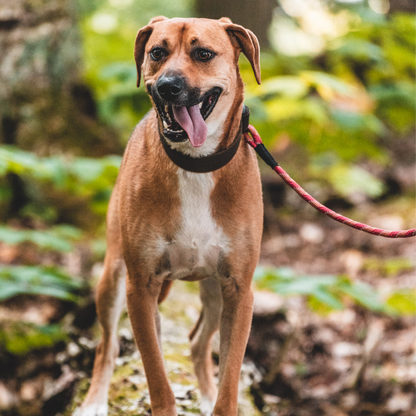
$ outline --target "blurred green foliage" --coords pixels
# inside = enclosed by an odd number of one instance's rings
[[[392,309],[398,314],[403,315],[416,315],[416,290],[412,289],[403,289],[396,292],[389,297],[387,301],[387,306]]]
[[[47,296],[70,302],[79,302],[80,294],[86,283],[69,275],[56,267],[26,266],[2,266],[0,270],[0,302],[12,299],[20,295],[38,295]],[[49,324],[39,325],[32,322],[22,321],[13,321],[5,319],[0,322],[0,350],[3,349],[12,354],[17,355],[24,354],[33,349],[53,346],[56,342],[68,339],[67,332],[60,324]]]
[[[345,196],[357,190],[373,199],[383,192],[383,184],[369,173],[355,165],[366,157],[381,165],[390,162],[388,149],[392,140],[399,140],[414,131],[415,121],[415,20],[413,15],[396,15],[385,17],[358,7],[348,10],[348,30],[345,35],[328,40],[326,49],[316,56],[289,57],[273,54],[263,54],[263,85],[257,87],[249,76],[244,79],[248,82],[247,104],[252,108],[254,124],[268,144],[287,138],[301,146],[309,157],[309,173],[331,185],[337,193]],[[345,9],[337,8],[332,13],[345,13]]]
[[[72,277],[55,267],[27,266],[5,266],[0,269],[0,302],[21,294],[40,295],[51,296],[62,300],[76,302],[78,299],[76,292],[80,290],[83,286],[82,282]]]
[[[51,186],[59,191],[88,200],[88,207],[95,213],[104,217],[121,161],[121,157],[117,155],[111,155],[101,158],[93,158],[62,156],[39,157],[34,153],[21,150],[11,146],[1,146],[0,151],[0,179],[11,173],[17,174],[25,181],[27,190],[31,190],[31,197],[34,202],[39,201],[45,209],[46,199],[42,197]],[[0,182],[0,206],[7,205],[10,195],[6,184],[1,187],[2,182]],[[43,208],[43,220],[48,221],[53,215]],[[26,212],[32,208],[28,205]]]
[[[68,225],[58,225],[45,230],[39,230],[17,229],[10,227],[0,226],[0,241],[9,245],[15,245],[25,243],[30,243],[34,244],[41,249],[62,252],[71,252],[74,248],[74,242],[79,241],[83,234],[78,228]]]
[[[243,57],[240,70],[247,85],[246,102],[251,109],[253,123],[269,146],[287,138],[305,150],[309,160],[307,165],[302,158],[302,166],[309,167],[307,174],[321,180],[346,197],[357,191],[371,198],[379,197],[384,190],[382,182],[355,164],[367,158],[384,165],[389,162],[388,146],[390,142],[410,133],[415,126],[415,20],[413,15],[395,14],[389,17],[373,12],[366,2],[353,4],[323,2],[323,7],[334,21],[342,19],[345,31],[337,36],[325,38],[325,46],[320,53],[292,57],[272,50],[261,52],[263,85],[257,86],[247,62]],[[136,89],[136,72],[132,50],[136,31],[147,23],[151,17],[161,14],[168,16],[190,16],[190,2],[182,1],[165,4],[156,2],[150,6],[142,1],[116,3],[96,0],[91,6],[81,6],[81,10],[87,80],[97,94],[101,117],[122,130],[126,139],[134,126],[151,106],[144,88]],[[302,18],[284,16],[291,19],[297,27],[302,27]],[[111,16],[112,23],[102,27],[105,16]]]
[[[31,178],[35,181],[47,181],[51,183],[59,189],[63,189],[71,193],[75,193],[81,195],[88,195],[94,198],[98,193],[111,191],[118,173],[118,169],[121,162],[121,157],[116,155],[112,155],[101,158],[67,157],[60,156],[40,157],[31,152],[24,151],[10,146],[2,146],[0,149],[0,177],[4,176],[8,173],[16,173],[23,177]]]
[[[341,310],[352,303],[360,305],[374,312],[380,312],[392,315],[412,315],[416,313],[416,297],[414,289],[400,290],[390,295],[384,301],[371,286],[364,282],[353,280],[345,276],[323,275],[298,275],[290,268],[268,268],[258,266],[253,278],[257,288],[269,290],[284,296],[306,296],[309,307],[317,313],[326,314],[334,310]]]
[[[345,276],[323,275],[314,275],[298,276],[291,268],[271,268],[257,267],[254,277],[254,281],[259,289],[267,289],[282,295],[304,295],[308,297],[309,305],[320,311],[340,310],[344,308],[346,299],[351,300],[373,311],[382,312],[386,312],[386,306],[379,298],[375,291],[368,285],[362,282],[354,282]]]
[[[374,271],[379,275],[389,277],[394,276],[400,273],[410,271],[414,269],[414,264],[407,258],[400,258],[384,259],[372,258],[365,261],[364,268],[365,270]]]
[[[324,155],[321,157],[316,157],[310,167],[311,172],[316,177],[320,177],[324,176],[332,185],[337,194],[343,197],[347,198],[351,195],[361,193],[371,198],[376,198],[380,196],[385,188],[384,183],[369,172],[358,166],[348,164],[328,155]]]
[[[8,300],[20,295],[39,295],[48,296],[71,302],[77,302],[79,299],[79,294],[81,290],[86,284],[82,282],[54,267],[26,266],[7,266],[0,268],[0,302]],[[50,324],[38,325],[31,322],[2,320],[0,323],[0,348],[16,355],[23,354],[33,349],[53,346],[56,342],[67,339],[66,331],[59,324]]]
[[[262,85],[256,86],[251,68],[245,58],[241,58],[241,73],[246,84],[246,102],[251,110],[251,123],[255,125],[267,145],[278,145],[284,142],[295,143],[302,156],[288,162],[300,165],[308,176],[317,179],[345,198],[359,192],[373,199],[383,194],[384,184],[359,165],[364,158],[385,166],[389,161],[389,144],[413,132],[415,123],[415,16],[396,14],[387,17],[373,12],[366,2],[352,4],[331,2],[321,2],[333,19],[342,19],[345,31],[335,36],[325,38],[324,47],[317,53],[289,56],[277,50],[261,51]],[[192,13],[193,0],[176,0],[171,2],[136,0],[77,0],[84,53],[85,80],[92,89],[98,104],[100,119],[118,129],[126,140],[134,126],[150,108],[150,101],[143,87],[137,89],[133,49],[136,31],[156,15],[189,17]],[[4,210],[11,198],[9,175],[17,175],[24,181],[31,200],[19,214],[24,217],[36,216],[48,230],[28,230],[0,227],[0,242],[13,245],[27,243],[34,244],[42,250],[68,252],[83,236],[82,232],[68,225],[52,226],[58,219],[55,207],[44,195],[50,189],[82,198],[96,216],[103,219],[121,161],[120,156],[109,156],[98,159],[63,156],[39,157],[34,153],[7,146],[0,146],[0,208]],[[312,310],[322,313],[340,309],[352,301],[376,312],[415,314],[414,292],[404,290],[393,293],[387,300],[382,300],[369,285],[341,276],[298,276],[290,269],[259,269],[255,273],[256,285],[286,295],[305,295]],[[81,284],[58,269],[22,265],[0,268],[0,302],[22,294],[46,295],[69,301],[76,301]],[[34,347],[51,345],[65,336],[56,325],[40,326],[27,323],[14,323],[0,326],[0,344],[12,353],[24,353]],[[368,263],[367,267],[387,275],[393,274],[413,266],[387,260],[383,265]],[[304,30],[302,18],[280,15],[295,28]]]
[[[0,346],[13,355],[20,355],[25,354],[34,349],[49,347],[60,341],[66,340],[68,336],[60,325],[56,324],[48,325],[37,325],[32,323],[19,321],[21,322],[9,322],[0,326]]]

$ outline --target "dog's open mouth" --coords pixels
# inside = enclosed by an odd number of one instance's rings
[[[220,88],[216,87],[206,93],[198,104],[189,106],[178,106],[170,104],[162,105],[156,105],[160,118],[163,124],[163,135],[172,142],[180,142],[189,139],[193,147],[199,147],[203,145],[207,136],[207,126],[205,121],[212,112],[222,91]]]

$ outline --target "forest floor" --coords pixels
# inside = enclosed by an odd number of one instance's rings
[[[414,316],[396,317],[370,311],[358,305],[347,304],[344,310],[331,312],[323,315],[311,311],[304,298],[293,296],[285,298],[269,292],[256,291],[254,321],[241,377],[240,396],[240,416],[268,415],[273,416],[402,416],[413,415],[416,408],[415,384],[416,376],[416,329]],[[354,280],[367,282],[383,296],[399,289],[414,288],[415,269],[408,264],[414,264],[416,243],[409,240],[393,241],[359,234],[355,231],[335,225],[324,230],[327,221],[297,223],[299,230],[264,239],[260,265],[291,266],[301,274],[347,274]],[[168,298],[161,308],[165,358],[167,370],[182,415],[198,414],[199,393],[190,358],[188,334],[198,316],[200,306],[196,284],[177,282]],[[140,357],[134,346],[128,321],[124,320],[120,332],[123,346],[110,392],[111,415],[136,415],[139,408],[145,416],[149,408],[149,398]],[[89,372],[76,375],[82,379],[72,409],[79,405],[87,389]],[[217,339],[214,343],[214,363],[216,359]],[[68,409],[64,416],[69,416],[72,412]]]
[[[274,186],[274,179],[265,183],[265,226],[260,265],[289,268],[299,276],[347,276],[354,283],[364,282],[377,291],[383,300],[395,293],[397,303],[405,305],[401,315],[371,311],[348,298],[343,299],[344,309],[330,311],[301,296],[284,296],[255,287],[254,319],[240,381],[240,416],[411,416],[416,410],[415,381],[416,377],[415,267],[416,253],[416,239],[391,240],[362,233],[334,222],[302,204],[292,203],[292,215],[274,207],[267,189]],[[6,416],[70,416],[81,403],[88,388],[96,346],[99,338],[93,295],[91,288],[78,305],[45,297],[20,296],[0,304],[0,323],[28,321],[41,325],[57,323],[68,333],[67,338],[45,348],[35,349],[22,355],[12,355],[0,347],[0,414]],[[200,308],[197,283],[176,282],[169,296],[161,306],[163,346],[167,372],[176,398],[180,415],[199,414],[199,393],[190,358],[188,334],[198,317]],[[120,325],[119,336],[121,348],[110,390],[110,415],[149,415],[149,397],[140,355],[135,346],[126,313]],[[354,218],[384,228],[410,228],[414,226],[415,206],[412,197],[390,198],[382,202],[362,204],[347,213]],[[102,266],[99,262],[92,267],[84,251],[80,250],[58,260],[73,275],[90,276],[92,288]],[[0,260],[3,264],[14,262],[19,251],[0,244]],[[213,358],[217,372],[218,338],[214,338]],[[409,178],[409,171],[402,178]]]

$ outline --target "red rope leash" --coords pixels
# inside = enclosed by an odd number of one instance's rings
[[[416,236],[416,229],[403,230],[397,231],[390,231],[369,226],[369,225],[357,222],[347,217],[343,216],[328,208],[320,203],[310,195],[287,174],[278,164],[262,143],[261,137],[253,126],[249,124],[247,131],[244,133],[245,139],[250,146],[254,148],[259,155],[283,180],[287,184],[300,196],[317,210],[337,221],[356,229],[375,235],[377,235],[389,238],[403,238]]]

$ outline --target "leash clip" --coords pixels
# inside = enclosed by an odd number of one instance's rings
[[[277,166],[279,166],[273,157],[264,145],[260,136],[256,129],[251,125],[249,125],[247,130],[244,134],[245,139],[248,144],[255,149],[256,152],[262,160],[263,159],[273,170]]]
[[[263,143],[259,134],[256,129],[252,125],[248,125],[247,129],[244,131],[244,135],[245,139],[249,145],[255,149],[259,145],[263,144]]]

